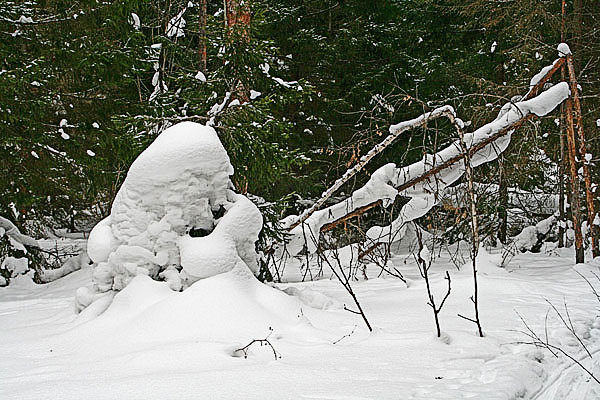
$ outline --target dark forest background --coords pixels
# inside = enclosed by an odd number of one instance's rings
[[[556,49],[562,34],[573,52],[582,93],[583,114],[589,149],[596,162],[600,121],[600,1],[566,1],[566,16],[561,16],[561,0],[441,0],[319,0],[229,0],[221,1],[139,0],[101,1],[32,0],[0,2],[0,214],[23,226],[25,221],[39,221],[39,226],[83,230],[110,213],[111,202],[135,157],[167,126],[184,120],[213,123],[237,170],[233,178],[237,190],[264,198],[275,218],[302,209],[387,134],[389,125],[416,116],[441,104],[452,104],[471,130],[494,118],[502,105],[527,90],[531,76],[558,57]],[[476,181],[495,182],[504,176],[504,184],[526,190],[558,193],[556,179],[548,179],[548,170],[560,161],[557,113],[522,127],[500,161],[476,170]],[[343,190],[347,192],[368,179],[368,173],[386,162],[401,164],[416,160],[453,139],[453,130],[441,123],[414,131],[399,139]],[[597,180],[597,168],[592,163],[592,171]]]

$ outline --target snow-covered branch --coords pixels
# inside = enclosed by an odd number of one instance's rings
[[[314,204],[301,215],[301,217],[288,229],[292,229],[302,223],[316,211],[345,183],[365,167],[374,157],[380,153],[392,143],[403,133],[409,130],[424,126],[430,121],[442,117],[454,118],[454,109],[450,106],[446,105],[424,114],[416,118],[393,125],[389,127],[390,134],[381,142],[375,146],[366,154],[360,158],[359,162],[353,167],[347,170],[332,186],[328,188]]]
[[[399,194],[412,198],[401,210],[395,221],[388,227],[373,226],[366,234],[373,242],[388,241],[390,236],[403,237],[395,234],[405,228],[405,223],[425,215],[439,200],[439,195],[447,187],[459,179],[464,173],[464,158],[459,143],[456,141],[444,149],[433,155],[426,155],[423,160],[398,169],[394,163],[387,164],[375,171],[368,182],[343,201],[322,210],[316,211],[301,223],[290,229],[291,237],[287,250],[292,254],[297,254],[305,245],[304,232],[311,231],[317,238],[320,231],[326,230],[350,216],[358,215],[368,209],[378,205],[389,206]],[[473,132],[464,135],[464,139],[473,167],[495,160],[508,146],[513,131],[534,116],[544,116],[553,110],[570,95],[568,83],[562,82],[530,99],[513,103],[507,103],[500,111],[496,119]],[[532,96],[538,91],[537,83],[550,78],[545,76],[539,80],[525,98]],[[316,243],[306,243],[310,252],[316,251]],[[289,217],[286,222],[296,222]]]
[[[13,245],[17,243],[21,245],[39,248],[39,245],[37,241],[29,236],[22,234],[16,226],[9,220],[1,216],[0,217],[0,237],[7,235]]]

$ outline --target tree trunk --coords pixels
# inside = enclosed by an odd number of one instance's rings
[[[249,37],[249,29],[251,17],[249,4],[248,0],[225,0],[225,4],[226,10],[225,9],[226,25],[230,31],[235,28],[241,29],[242,36]]]
[[[588,221],[590,232],[593,256],[595,257],[600,256],[600,252],[598,242],[598,231],[597,227],[594,223],[596,216],[594,204],[594,197],[592,193],[592,186],[587,149],[581,109],[581,103],[579,98],[578,87],[573,62],[573,58],[570,54],[567,58],[567,64],[569,75],[569,79],[571,87],[571,95],[573,99],[572,104],[572,111],[575,121],[577,130],[577,134],[579,142],[579,155],[583,165],[583,172],[585,185]]]
[[[583,45],[583,19],[584,13],[583,4],[583,0],[574,0],[573,5],[573,13],[574,17],[573,26],[573,35],[574,33],[573,41],[574,47],[573,51],[578,57],[577,61],[579,62],[581,57]]]
[[[498,213],[500,224],[498,233],[498,237],[499,241],[503,244],[507,244],[507,220],[508,198],[508,187],[507,180],[506,171],[504,163],[504,156],[501,156],[499,160],[500,171],[499,186],[499,200]]]
[[[575,235],[576,263],[584,263],[584,256],[583,241],[581,227],[580,202],[579,195],[579,179],[577,173],[576,149],[573,114],[573,105],[570,96],[566,101],[567,140],[571,183],[571,213]]]
[[[200,68],[200,72],[201,70],[205,75],[207,71],[207,40],[206,35],[207,13],[207,0],[200,0],[199,7],[199,48]]]
[[[478,290],[477,267],[477,258],[479,246],[478,217],[477,212],[477,203],[476,196],[474,192],[474,183],[473,170],[471,164],[470,152],[466,145],[464,138],[464,134],[461,128],[457,126],[457,130],[459,135],[459,141],[464,159],[465,175],[468,185],[468,191],[470,203],[471,233],[472,247],[471,251],[474,292],[471,300],[474,306],[475,319],[466,318],[476,324],[479,336],[482,337],[484,336],[481,325],[479,313]]]
[[[560,159],[558,164],[559,184],[559,230],[558,247],[561,248],[565,247],[565,204],[564,200],[565,194],[564,186],[565,186],[564,178],[565,160],[564,115],[563,107],[561,104],[560,136]]]
[[[565,215],[565,208],[564,199],[565,193],[564,188],[565,184],[564,180],[565,166],[565,125],[564,104],[560,104],[560,123],[559,127],[560,151],[560,158],[558,163],[559,187],[559,230],[558,247],[561,248],[565,247],[565,224],[566,220]],[[565,42],[565,32],[566,10],[566,0],[561,0],[561,29],[560,38],[561,42]],[[565,81],[565,72],[564,68],[561,68],[561,80]]]
[[[247,43],[250,39],[250,29],[251,15],[250,11],[249,0],[225,0],[225,21],[228,35],[230,39],[232,39],[241,45],[243,44],[237,41],[241,41]],[[236,99],[243,103],[249,101],[249,90],[244,83],[241,77],[236,77],[238,81],[234,83],[232,99]]]

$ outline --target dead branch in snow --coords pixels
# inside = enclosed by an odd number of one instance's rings
[[[471,158],[464,139],[464,133],[462,127],[462,125],[454,121],[454,125],[459,137],[459,142],[464,159],[465,171],[465,175],[467,180],[470,205],[471,229],[471,250],[472,268],[474,288],[474,292],[471,298],[474,308],[474,320],[477,326],[479,336],[483,337],[482,327],[480,322],[478,296],[478,286],[476,261],[479,248],[479,233],[477,211],[477,204],[473,182],[473,169],[471,163]]]
[[[573,270],[585,281],[592,291],[598,301],[600,302],[600,295],[597,290],[590,281],[587,277],[586,277],[580,272],[575,269]],[[600,280],[600,278],[597,274],[592,271],[591,273],[599,280]]]
[[[366,316],[366,315],[351,285],[351,271],[346,273],[339,256],[338,248],[334,246],[327,246],[334,248],[331,251],[331,256],[335,262],[336,266],[330,261],[328,256],[324,254],[322,250],[317,252],[318,258],[322,260],[326,264],[327,264],[332,272],[347,292],[351,297],[358,310],[358,311],[350,309],[344,305],[344,310],[361,316],[367,327],[371,332],[373,331],[372,327]],[[318,240],[312,231],[310,231],[311,239],[318,243]],[[352,265],[352,259],[349,264]]]
[[[255,339],[250,342],[245,346],[238,349],[234,350],[232,355],[235,357],[243,356],[244,358],[248,358],[249,351],[252,346],[256,344],[263,346],[268,346],[272,350],[275,361],[281,358],[281,356],[276,350],[272,344],[269,339],[273,332],[273,328],[269,327],[269,334],[263,339]]]
[[[541,338],[527,323],[523,317],[517,312],[519,318],[525,327],[527,331],[519,331],[532,341],[525,341],[517,342],[517,344],[524,344],[531,345],[548,350],[554,357],[558,358],[559,354],[561,354],[570,360],[588,375],[596,382],[600,385],[600,380],[594,373],[584,366],[582,362],[588,357],[593,360],[592,355],[584,345],[585,353],[582,357],[578,357],[567,352],[562,347],[549,342],[547,321],[548,313],[546,316],[544,327],[545,337]],[[569,329],[569,324],[568,326],[563,319],[564,325],[573,333],[580,343],[582,342],[578,335]]]
[[[353,335],[354,334],[357,327],[355,324],[351,332],[342,336],[340,339],[338,339],[331,344],[337,344],[343,340],[344,339]]]
[[[447,289],[445,294],[440,303],[437,306],[432,290],[430,282],[429,273],[433,260],[431,253],[428,261],[424,259],[424,251],[426,248],[423,243],[422,238],[422,234],[420,230],[416,229],[417,240],[419,248],[414,256],[421,276],[425,281],[428,299],[428,304],[432,310],[436,327],[436,334],[438,338],[441,337],[441,329],[439,319],[439,315],[445,303],[451,292],[451,279],[448,271],[445,272],[445,279],[447,282]]]

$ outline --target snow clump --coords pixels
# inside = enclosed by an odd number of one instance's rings
[[[558,57],[563,57],[571,54],[571,52],[569,46],[565,43],[560,43],[557,48],[558,53]]]
[[[214,129],[197,123],[184,122],[166,129],[133,163],[112,205],[111,214],[96,225],[90,234],[87,249],[90,259],[94,262],[93,287],[79,288],[76,300],[79,311],[106,294],[123,289],[137,276],[145,275],[155,280],[164,280],[172,290],[185,289],[198,280],[241,268],[257,273],[258,263],[254,245],[262,226],[262,217],[257,207],[244,196],[234,193],[229,177],[234,171],[229,158]]]

